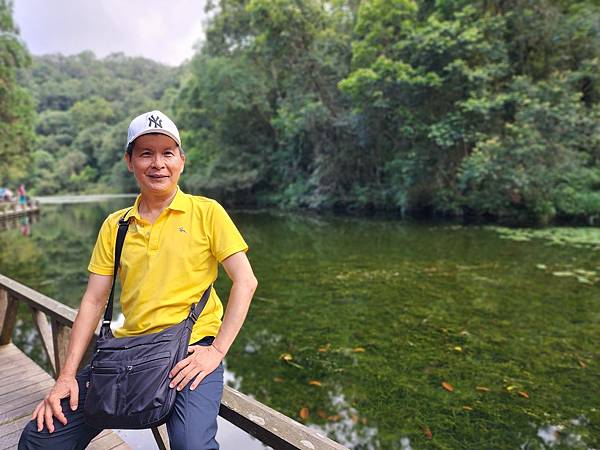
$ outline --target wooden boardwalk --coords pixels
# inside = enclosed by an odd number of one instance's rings
[[[30,215],[40,212],[39,204],[35,203],[30,206],[21,206],[16,204],[12,205],[8,205],[9,207],[0,208],[0,220],[8,220]]]
[[[0,347],[0,450],[11,449],[16,449],[22,429],[30,419],[31,414],[37,403],[41,401],[54,384],[54,379],[13,344],[11,343]],[[130,448],[117,434],[110,430],[105,430],[91,442],[87,449],[106,450],[110,449],[123,450]]]

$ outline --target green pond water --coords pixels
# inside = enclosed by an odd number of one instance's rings
[[[597,229],[532,232],[501,229],[402,222],[388,219],[365,219],[286,214],[266,211],[229,211],[250,246],[249,257],[260,283],[247,319],[226,360],[229,385],[354,449],[538,449],[547,448],[600,449],[600,234]],[[0,232],[0,272],[76,308],[87,280],[86,266],[100,225],[109,212],[132,203],[131,199],[123,199],[81,204],[42,205],[43,213],[30,227],[29,237],[23,236],[24,224]],[[26,310],[21,312],[15,336],[16,343],[43,364],[43,355]],[[222,269],[216,288],[225,301],[230,284]],[[562,239],[581,233],[582,239]]]

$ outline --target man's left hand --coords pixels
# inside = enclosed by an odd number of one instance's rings
[[[188,347],[189,355],[175,365],[168,375],[171,379],[169,387],[174,388],[175,386],[179,392],[193,379],[195,379],[190,386],[190,390],[194,390],[206,376],[213,372],[219,365],[222,361],[223,355],[211,345],[209,346],[193,345]]]

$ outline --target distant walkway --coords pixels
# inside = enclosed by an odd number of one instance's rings
[[[4,220],[17,218],[33,214],[38,213],[40,209],[38,203],[34,202],[29,206],[23,206],[16,203],[0,203],[0,220]]]
[[[45,196],[36,196],[36,200],[41,204],[54,204],[77,203],[85,203],[103,201],[119,198],[135,198],[137,194],[90,194],[88,195],[67,195]]]
[[[0,450],[16,449],[23,428],[31,418],[31,414],[35,407],[47,394],[54,383],[53,378],[17,348],[13,343],[0,346],[0,377],[2,381],[0,388]],[[115,433],[111,430],[106,430],[101,433],[88,445],[87,449],[100,450],[127,450],[131,448]]]

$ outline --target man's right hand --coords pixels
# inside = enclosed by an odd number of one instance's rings
[[[42,431],[45,422],[46,427],[50,433],[54,432],[53,416],[57,418],[63,425],[67,425],[67,420],[62,411],[60,400],[65,398],[70,397],[70,406],[73,411],[77,410],[79,392],[77,380],[74,376],[61,376],[57,380],[55,385],[45,399],[37,405],[32,415],[32,420],[37,420],[37,432]]]

